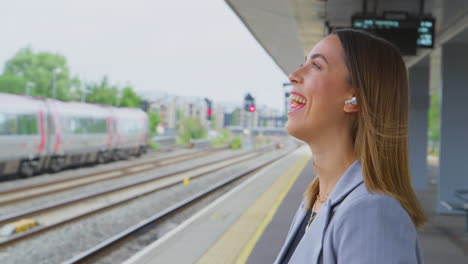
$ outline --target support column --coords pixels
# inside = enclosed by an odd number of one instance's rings
[[[454,190],[459,189],[468,189],[468,44],[455,43],[451,44],[445,44],[442,48],[442,78],[441,101],[441,121],[439,171],[437,209],[438,213],[452,213],[440,205],[440,201],[458,201],[454,197]]]
[[[421,66],[416,65],[409,69],[409,94],[410,98],[409,102],[409,149],[410,165],[413,187],[415,190],[422,191],[427,189],[428,176],[427,163],[428,119],[429,97],[429,66],[427,62],[425,65]]]

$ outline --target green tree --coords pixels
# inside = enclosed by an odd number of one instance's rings
[[[72,97],[70,93],[71,89],[76,83],[76,79],[70,78],[69,69],[65,58],[63,55],[44,52],[34,53],[31,48],[27,47],[20,50],[10,59],[6,62],[3,75],[11,75],[23,78],[25,82],[30,82],[34,83],[34,87],[31,90],[31,95],[47,97],[53,97],[53,86],[55,83],[57,98],[61,100],[68,100]],[[21,93],[24,93],[24,86],[23,90],[19,89]]]
[[[149,111],[148,113],[149,125],[150,131],[150,135],[153,136],[156,134],[156,128],[160,122],[161,121],[159,112],[155,111]]]
[[[194,118],[188,118],[183,122],[179,129],[181,142],[184,144],[188,144],[191,139],[199,139],[206,138],[207,134],[207,132],[206,128],[202,126],[199,120]]]
[[[132,87],[128,86],[124,88],[123,88],[120,100],[119,106],[128,107],[140,107],[142,99],[140,96],[133,91]]]
[[[5,93],[9,93],[24,94],[26,90],[26,82],[24,78],[20,76],[10,75],[3,75],[1,76],[0,77],[0,92]]]
[[[119,98],[118,97],[119,90],[117,86],[109,84],[108,78],[104,75],[100,83],[86,83],[86,102],[98,104],[112,105],[116,106]]]

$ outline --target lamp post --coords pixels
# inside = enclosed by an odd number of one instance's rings
[[[284,117],[286,120],[288,113],[289,100],[290,92],[290,87],[293,85],[290,83],[283,83],[283,87],[285,95],[285,102]]]
[[[52,90],[53,88],[53,97],[55,100],[57,96],[56,87],[56,81],[57,75],[61,73],[61,69],[59,68],[55,68],[53,71]]]
[[[26,95],[30,96],[28,95],[32,94],[30,92],[30,88],[36,85],[34,84],[36,83],[31,82],[27,82],[26,85]]]

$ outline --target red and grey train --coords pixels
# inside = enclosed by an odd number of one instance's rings
[[[15,175],[26,177],[45,171],[57,172],[67,167],[95,163],[103,163],[114,160],[125,159],[131,156],[138,156],[146,152],[149,133],[148,115],[140,109],[132,108],[123,108],[74,102],[66,102],[50,99],[20,95],[0,93],[0,177]]]

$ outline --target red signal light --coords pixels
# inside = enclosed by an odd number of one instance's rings
[[[207,109],[207,115],[210,116],[212,115],[212,109]]]
[[[251,112],[255,112],[256,109],[255,106],[251,105],[249,108],[250,113]]]

